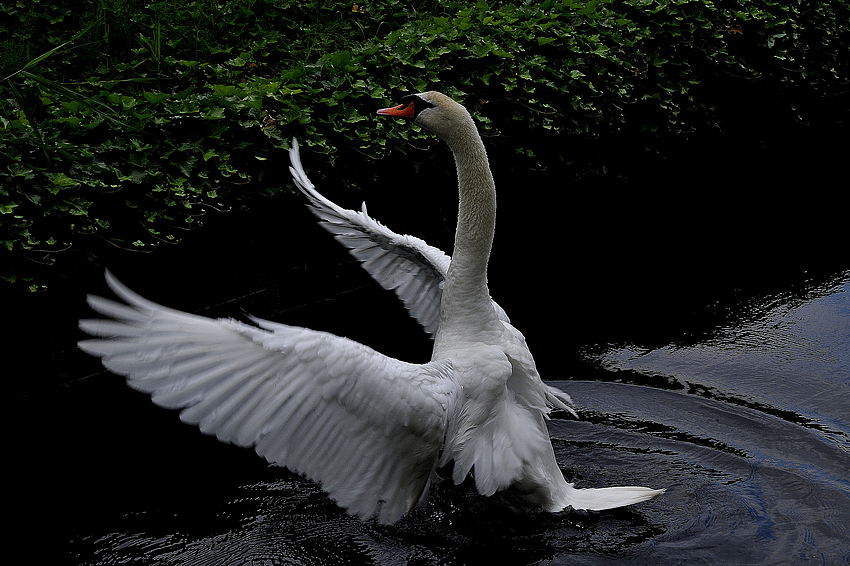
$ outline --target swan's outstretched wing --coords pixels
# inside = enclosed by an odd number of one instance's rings
[[[307,196],[311,210],[320,220],[320,224],[349,249],[351,254],[360,261],[369,274],[385,289],[394,291],[410,313],[428,333],[434,335],[439,324],[439,311],[443,285],[450,263],[450,257],[442,251],[413,236],[397,234],[369,216],[364,203],[361,211],[348,210],[340,207],[320,194],[306,175],[301,162],[297,141],[293,139],[290,151],[290,171],[296,186]],[[494,301],[494,306],[500,318],[507,322],[509,318]]]
[[[99,338],[80,341],[81,349],[102,358],[105,368],[127,377],[130,386],[145,392],[160,406],[181,409],[181,420],[198,425],[203,432],[241,446],[251,446],[269,461],[296,471],[316,481],[345,509],[362,518],[377,517],[380,522],[393,523],[418,502],[426,487],[444,441],[447,420],[453,410],[457,389],[449,363],[409,364],[390,358],[358,343],[326,333],[257,320],[259,328],[229,319],[212,319],[162,307],[135,294],[107,273],[108,285],[127,304],[89,296],[89,305],[110,319],[82,320],[81,329]]]

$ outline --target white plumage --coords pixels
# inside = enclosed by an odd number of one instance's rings
[[[434,335],[439,322],[440,304],[443,283],[446,278],[451,258],[441,250],[414,236],[395,233],[369,216],[364,202],[360,211],[343,209],[320,194],[308,178],[302,166],[297,140],[293,140],[290,152],[290,172],[295,183],[307,198],[311,209],[320,220],[320,224],[331,233],[363,264],[364,269],[385,289],[394,291],[404,304],[411,316],[419,322],[427,333]],[[494,307],[503,321],[510,322],[505,312],[494,302]]]
[[[88,304],[109,319],[81,320],[81,329],[98,338],[81,341],[80,348],[101,358],[106,368],[128,378],[129,385],[148,394],[157,405],[181,410],[180,418],[225,442],[252,447],[268,461],[294,470],[318,482],[340,506],[359,517],[392,524],[410,510],[425,493],[437,467],[454,462],[453,479],[458,484],[471,474],[480,493],[487,496],[511,488],[531,507],[553,512],[567,508],[606,509],[643,501],[664,492],[640,487],[576,489],[565,481],[555,459],[544,420],[553,407],[572,412],[568,395],[542,382],[524,338],[489,294],[485,277],[495,222],[495,191],[484,148],[471,117],[462,106],[441,93],[430,92],[408,97],[403,104],[378,113],[408,117],[439,135],[453,150],[458,170],[460,206],[453,258],[415,237],[396,234],[366,214],[341,208],[318,193],[303,170],[295,141],[290,152],[292,177],[325,228],[344,244],[379,284],[397,294],[413,317],[435,338],[432,362],[414,365],[394,359],[354,341],[321,332],[254,318],[254,326],[230,319],[213,320],[160,306],[135,294],[107,272],[107,283],[124,303],[91,296]]]
[[[128,378],[129,386],[150,394],[156,405],[182,410],[180,418],[222,441],[252,447],[269,462],[286,466],[317,481],[342,506],[362,518],[375,516],[387,523],[396,521],[417,502],[425,490],[444,438],[448,416],[453,413],[458,390],[447,361],[416,365],[390,358],[358,343],[330,334],[256,319],[259,328],[231,320],[200,317],[159,306],[135,294],[107,273],[108,284],[129,307],[103,298],[89,297],[92,308],[116,321],[83,320],[79,326],[88,333],[105,338],[80,342],[83,351],[102,357],[105,367]]]

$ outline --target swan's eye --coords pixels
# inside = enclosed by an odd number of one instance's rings
[[[433,108],[436,106],[431,103],[416,95],[408,95],[401,99],[402,104],[404,104],[403,109],[412,104],[413,106],[413,115],[415,116],[424,110],[428,108]]]

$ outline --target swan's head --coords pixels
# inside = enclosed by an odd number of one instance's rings
[[[377,114],[408,118],[428,129],[447,141],[451,140],[457,134],[466,130],[470,126],[474,126],[468,111],[461,105],[448,96],[436,91],[429,91],[421,93],[408,95],[401,99],[401,104],[393,107],[378,110]]]

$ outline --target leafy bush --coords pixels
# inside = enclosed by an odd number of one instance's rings
[[[81,10],[75,3],[35,1],[0,6],[0,28],[5,31],[0,87],[0,261],[3,279],[32,290],[41,289],[43,271],[29,266],[62,260],[63,250],[88,248],[94,236],[127,249],[151,249],[161,243],[179,241],[181,232],[200,224],[204,212],[254,205],[281,192],[287,139],[295,134],[331,164],[382,158],[389,143],[398,151],[434,147],[431,136],[392,121],[371,121],[375,106],[405,92],[437,88],[463,100],[477,116],[491,148],[502,154],[513,153],[517,169],[565,167],[576,176],[627,175],[636,157],[598,151],[594,143],[625,144],[641,159],[654,159],[685,139],[733,130],[742,113],[733,111],[740,91],[769,100],[768,110],[779,125],[815,120],[824,101],[839,99],[848,87],[848,6],[846,2],[785,3],[772,0],[624,0],[513,2],[413,0],[366,3],[265,0],[175,2],[100,0]],[[347,181],[352,185],[367,181],[370,173],[358,169]]]

